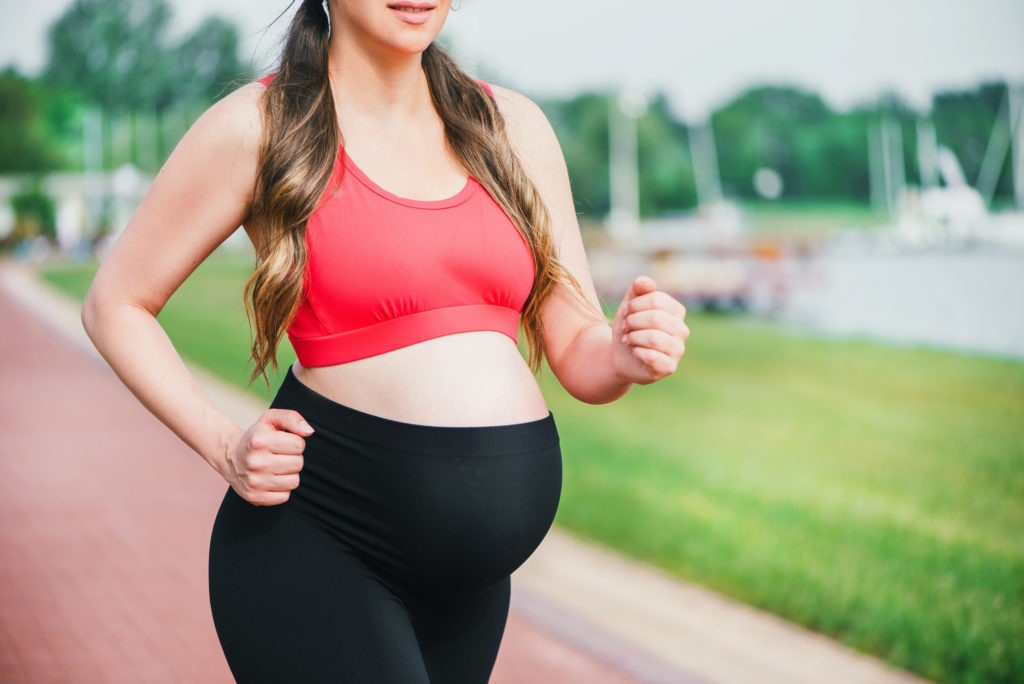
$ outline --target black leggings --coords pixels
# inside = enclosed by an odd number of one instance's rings
[[[490,676],[506,623],[509,604],[509,576],[537,547],[551,525],[560,497],[562,471],[560,446],[553,416],[525,423],[476,427],[430,426],[400,422],[362,412],[335,402],[300,383],[289,368],[271,407],[297,409],[316,431],[306,442],[300,483],[283,505],[255,506],[227,488],[213,526],[209,552],[209,592],[214,623],[231,671],[240,683],[484,684]]]

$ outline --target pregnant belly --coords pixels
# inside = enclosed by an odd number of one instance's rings
[[[297,361],[293,367],[296,378],[315,391],[337,402],[367,413],[404,422],[440,426],[482,426],[526,422],[546,417],[548,409],[534,377],[514,342],[505,335],[492,331],[476,331],[439,337],[378,355],[334,366],[303,367]]]
[[[560,497],[562,473],[560,444],[553,417],[505,426],[467,427],[382,426],[376,419],[341,417],[334,421],[321,412],[313,423],[316,432],[306,439],[300,483],[284,506],[309,516],[337,543],[358,556],[390,585],[409,595],[423,597],[471,593],[494,583],[511,573],[536,549],[552,524]],[[302,403],[275,402],[279,407],[302,409]]]
[[[517,569],[538,546],[551,526],[559,502],[562,478],[560,448],[555,444],[543,449],[504,454],[469,455],[458,458],[445,458],[442,465],[422,457],[410,459],[403,464],[404,478],[398,478],[392,512],[402,569],[415,568],[416,572],[410,579],[427,590],[456,591],[469,587],[490,585]]]

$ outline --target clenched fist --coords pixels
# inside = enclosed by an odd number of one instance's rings
[[[619,306],[612,323],[612,363],[617,375],[637,384],[648,384],[674,373],[685,350],[685,343],[691,332],[685,322],[685,307],[678,301],[666,293],[657,290],[655,282],[644,276],[639,276],[634,281]]]
[[[268,409],[238,440],[228,452],[222,474],[237,494],[254,505],[274,505],[283,503],[288,500],[291,491],[299,485],[299,472],[302,468],[305,439],[313,433],[313,429],[298,412],[288,409]]]

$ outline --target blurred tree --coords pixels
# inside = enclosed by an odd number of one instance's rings
[[[793,154],[801,170],[804,194],[820,198],[847,199],[867,202],[870,198],[867,126],[875,117],[874,112],[857,110],[846,114],[835,114],[819,125],[806,127],[794,140]]]
[[[220,17],[209,17],[190,35],[171,51],[171,75],[158,81],[159,88],[152,97],[153,107],[157,115],[159,150],[160,159],[165,157],[163,117],[169,108],[177,102],[199,101],[205,104],[215,101],[231,90],[230,85],[240,79],[248,80],[250,75],[238,58],[238,34],[234,25]]]
[[[91,102],[109,112],[126,111],[148,105],[147,97],[152,90],[150,79],[166,70],[160,68],[162,62],[167,59],[165,35],[172,11],[165,0],[75,0],[64,15],[51,26],[49,33],[49,59],[43,75],[51,82],[81,93]]]
[[[237,79],[246,78],[248,74],[238,58],[238,34],[234,25],[220,17],[209,17],[174,50],[175,66],[181,80],[177,84],[181,89],[181,98],[186,99],[196,99],[212,102],[225,94],[227,86]]]
[[[81,122],[84,105],[82,98],[76,94],[53,86],[40,78],[32,80],[38,90],[40,114],[40,123],[44,138],[55,150],[59,158],[59,168],[78,167],[81,163],[81,145],[82,133]]]
[[[657,94],[650,102],[645,113],[638,121],[638,168],[640,192],[640,213],[642,217],[654,216],[667,212],[693,208],[698,202],[686,127],[675,119],[670,110],[667,98],[662,94]]]
[[[833,112],[817,94],[786,86],[759,86],[744,92],[711,114],[721,180],[726,195],[739,198],[757,198],[752,179],[758,167],[770,167],[782,176],[783,197],[868,202],[871,194],[869,167],[869,129],[877,134],[883,115],[896,123],[900,133],[906,183],[920,183],[917,165],[917,121],[922,115],[895,92],[881,92],[876,100],[844,112]],[[596,217],[605,216],[609,208],[608,165],[608,94],[589,93],[567,100],[541,102],[555,129],[565,154],[578,211]],[[663,96],[656,97],[638,121],[638,142],[641,215],[648,216],[691,207],[696,203],[687,129],[671,113]],[[973,90],[936,94],[931,114],[941,143],[956,151],[970,183],[974,183],[1006,91],[1005,83],[986,83]],[[1008,163],[1004,163],[996,197],[1013,197]]]
[[[577,211],[591,217],[601,217],[607,214],[610,206],[608,137],[609,133],[608,110],[608,98],[607,94],[585,93],[568,100],[550,100],[538,102],[550,120],[559,140],[565,156]]]
[[[53,200],[43,189],[38,177],[35,182],[27,189],[10,197],[10,204],[15,216],[15,225],[10,237],[13,244],[22,239],[42,236],[52,241],[56,240],[56,208]]]
[[[751,198],[756,195],[751,181],[758,167],[771,167],[783,178],[783,196],[799,196],[807,193],[810,178],[822,169],[806,166],[798,156],[800,140],[807,134],[828,124],[834,114],[817,95],[789,86],[761,86],[747,91],[714,112],[711,117],[723,190],[729,196]]]
[[[59,156],[45,135],[44,125],[45,121],[40,104],[41,94],[38,86],[9,67],[0,74],[0,173],[46,172],[59,167]]]
[[[235,27],[223,19],[209,18],[178,44],[170,44],[166,30],[173,12],[165,0],[74,0],[69,9],[52,26],[49,33],[49,56],[43,77],[49,82],[77,93],[104,114],[104,166],[109,168],[112,162],[110,127],[113,116],[129,114],[133,130],[136,112],[154,112],[158,120],[158,144],[163,145],[162,116],[175,104],[199,100],[206,105],[223,93],[232,79],[247,77],[237,55],[238,39]],[[135,138],[133,134],[131,159],[135,160]],[[163,159],[166,151],[160,148],[158,156]]]
[[[148,108],[147,95],[153,90],[149,80],[169,72],[162,63],[169,58],[166,52],[165,33],[172,12],[165,0],[75,0],[66,12],[51,27],[49,33],[49,57],[43,76],[51,83],[81,94],[83,98],[104,112],[104,167],[109,168],[111,164],[111,121],[114,114]]]
[[[938,143],[949,148],[955,153],[963,168],[968,182],[973,185],[977,180],[983,158],[1007,92],[1007,83],[1001,81],[984,83],[974,89],[941,92],[934,95],[930,114],[935,126]],[[1008,199],[1013,197],[1011,169],[1007,153],[995,191],[995,198]]]
[[[556,132],[565,155],[577,210],[582,214],[596,218],[605,216],[610,208],[609,165],[609,127],[608,116],[610,95],[603,93],[586,93],[567,100],[548,100],[540,103]],[[686,129],[671,113],[667,98],[662,94],[657,94],[637,121],[638,168],[640,191],[640,213],[644,217],[690,208],[697,204]]]

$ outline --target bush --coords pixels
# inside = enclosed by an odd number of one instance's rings
[[[44,192],[37,181],[30,188],[12,196],[9,201],[15,216],[15,224],[12,236],[15,241],[26,238],[41,236],[52,240],[56,240],[56,208],[53,199]]]

